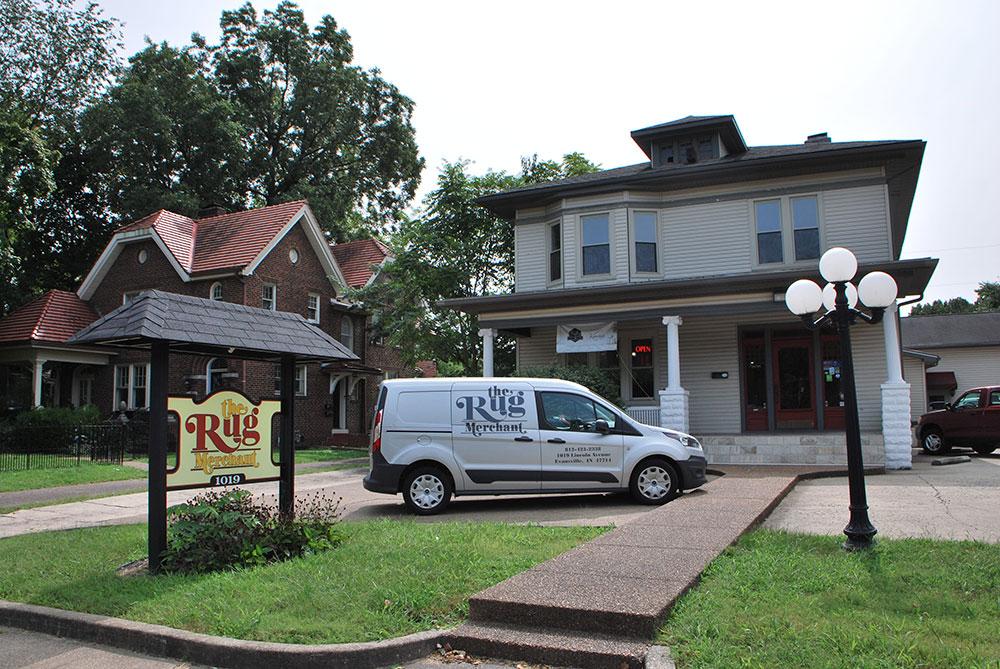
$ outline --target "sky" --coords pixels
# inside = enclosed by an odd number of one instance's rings
[[[427,1],[299,0],[311,25],[329,13],[351,34],[357,65],[376,68],[415,102],[414,125],[426,164],[420,195],[431,189],[443,161],[472,160],[474,171],[519,169],[521,156],[536,154],[547,160],[577,150],[607,169],[646,159],[628,135],[631,130],[689,115],[734,114],[748,145],[793,144],[824,130],[835,140],[924,139],[927,145],[903,251],[903,258],[936,257],[941,260],[924,297],[929,300],[961,296],[972,299],[979,281],[1000,280],[1000,222],[987,197],[1000,189],[1000,133],[995,125],[1000,107],[1000,2],[993,0],[822,2],[680,2],[673,0],[650,2],[571,2],[506,0],[498,3]],[[243,3],[220,0],[97,0],[106,13],[123,21],[127,55],[143,48],[145,38],[184,46],[194,31],[216,40],[220,11]],[[276,1],[255,0],[258,10],[275,7]]]

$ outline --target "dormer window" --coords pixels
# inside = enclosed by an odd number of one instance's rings
[[[674,163],[674,148],[672,144],[661,146],[659,152],[659,162],[661,165]]]
[[[686,164],[697,162],[697,155],[693,143],[690,141],[680,141],[679,154],[682,162]]]

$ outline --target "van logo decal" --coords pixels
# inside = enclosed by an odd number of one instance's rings
[[[525,391],[511,389],[493,385],[483,394],[479,393],[461,396],[456,399],[456,408],[464,410],[464,416],[461,420],[465,423],[466,433],[478,437],[485,433],[525,433],[523,418],[526,413],[525,403],[526,403]]]

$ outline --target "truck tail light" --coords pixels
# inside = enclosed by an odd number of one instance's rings
[[[371,443],[370,448],[371,453],[376,453],[380,451],[381,443],[382,421],[382,410],[379,410],[376,414],[372,431]]]

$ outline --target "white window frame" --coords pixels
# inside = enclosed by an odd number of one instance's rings
[[[633,276],[644,277],[658,277],[663,275],[663,258],[661,238],[661,228],[658,210],[638,209],[630,211],[629,220],[629,246],[630,268]],[[636,244],[638,243],[636,232],[636,218],[637,214],[651,214],[654,218],[654,236],[656,269],[652,271],[639,271],[637,264]]]
[[[339,338],[340,343],[353,352],[354,350],[354,324],[349,315],[345,314],[341,319],[340,328],[340,334]],[[347,327],[347,331],[345,334],[345,325]]]
[[[565,271],[565,240],[561,220],[551,221],[545,224],[546,244],[546,264],[545,268],[546,284],[550,286],[559,285],[563,283]],[[559,254],[559,276],[553,280],[551,273],[552,265],[552,256],[555,252]],[[552,234],[555,227],[558,227],[559,249],[553,248],[552,242],[553,238]]]
[[[816,202],[819,239],[819,256],[828,248],[826,236],[823,195],[822,191],[804,191],[785,195],[760,197],[748,200],[752,253],[751,259],[754,269],[773,268],[804,267],[815,266],[819,258],[797,260],[795,254],[793,213],[791,203],[792,199],[807,198],[814,198]],[[782,262],[761,263],[759,256],[756,207],[759,202],[778,201],[781,218]]]
[[[139,290],[135,290],[133,291],[127,291],[123,292],[122,297],[122,304],[125,305],[129,304],[143,291]]]
[[[314,324],[320,324],[321,300],[320,294],[310,292],[307,296],[306,317],[307,321]],[[315,312],[315,316],[314,318],[310,316],[310,312],[314,310]],[[313,302],[315,299],[315,307],[313,310]]]
[[[341,427],[331,427],[331,434],[346,434],[350,431],[347,425],[347,407],[350,377],[345,375],[339,378],[331,379],[330,395],[336,394],[338,400],[334,409],[337,413],[338,423]]]
[[[263,283],[261,290],[261,308],[273,311],[277,311],[277,286],[273,283]],[[268,299],[265,294],[269,288],[272,296]],[[267,301],[270,301],[270,306],[266,305]]]
[[[615,271],[615,264],[614,260],[615,252],[614,246],[615,242],[614,232],[612,224],[612,211],[581,214],[577,217],[577,238],[578,268],[577,276],[579,281],[586,281],[605,280],[613,276]],[[608,237],[609,271],[605,273],[595,274],[585,274],[584,250],[585,246],[583,240],[584,219],[590,218],[604,216],[606,220]]]
[[[145,373],[145,403],[142,409],[148,409],[150,400],[150,363],[134,363],[130,364],[122,364],[114,366],[114,381],[112,391],[113,395],[112,400],[114,412],[120,410],[120,402],[118,398],[118,390],[125,387],[119,385],[119,369],[123,368],[128,369],[128,382],[126,404],[126,409],[133,410],[137,408],[134,402],[135,380],[137,368],[143,368]]]
[[[306,397],[308,393],[307,385],[308,377],[308,372],[307,365],[302,364],[295,367],[295,395],[298,397]],[[300,381],[301,383],[301,390],[300,387]]]
[[[222,293],[223,288],[222,283],[217,281],[211,285],[209,293],[209,299],[213,301],[224,301],[223,292]],[[216,292],[217,288],[219,293],[218,297],[216,297]]]

